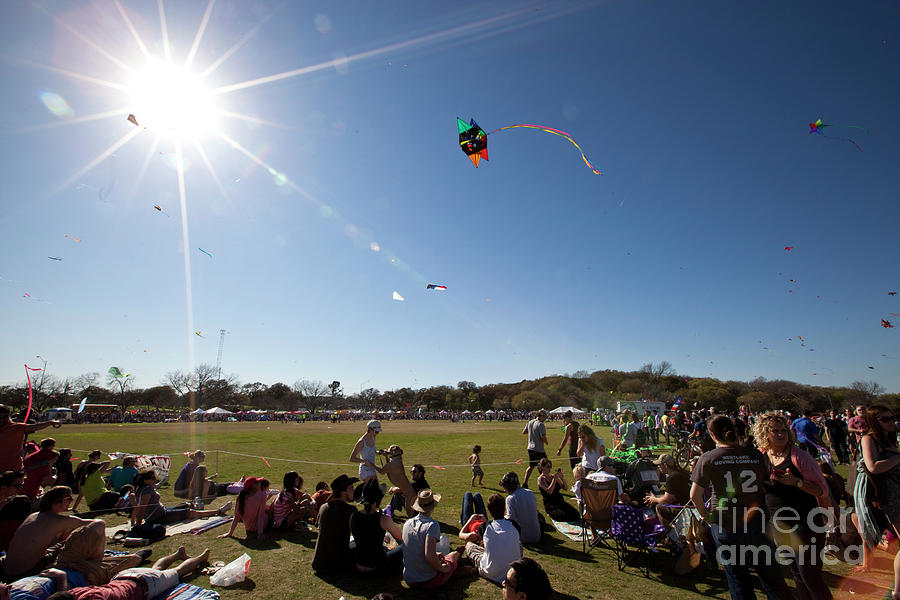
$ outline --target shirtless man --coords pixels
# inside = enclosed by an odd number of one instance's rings
[[[72,531],[83,526],[87,526],[105,531],[105,522],[99,519],[90,520],[61,514],[66,511],[73,500],[72,490],[64,486],[56,486],[48,490],[40,499],[40,512],[29,515],[18,529],[10,542],[6,559],[0,565],[6,578],[19,578],[35,574],[47,566],[42,563],[46,550],[52,545],[67,538]]]
[[[387,451],[388,459],[384,467],[377,470],[381,473],[386,474],[393,485],[390,489],[390,493],[394,495],[401,494],[405,501],[405,508],[408,516],[412,516],[416,514],[412,506],[416,498],[416,494],[406,474],[406,471],[402,460],[403,450],[397,445],[391,445]]]

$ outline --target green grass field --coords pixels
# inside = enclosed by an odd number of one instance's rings
[[[221,483],[244,476],[265,476],[279,489],[284,472],[295,469],[304,477],[306,490],[311,492],[317,480],[330,481],[343,472],[356,476],[356,466],[346,461],[354,444],[364,430],[364,423],[306,423],[211,423],[68,426],[52,432],[60,448],[172,455],[172,480],[187,459],[180,453],[199,448],[205,451],[210,472],[219,471]],[[310,568],[316,532],[275,535],[268,540],[245,540],[242,525],[236,531],[237,538],[221,540],[215,537],[228,530],[224,526],[197,536],[179,534],[152,545],[153,559],[184,545],[191,554],[210,546],[213,560],[231,561],[245,551],[253,558],[249,581],[233,588],[219,589],[224,600],[247,596],[263,599],[298,598],[332,599],[368,598],[378,592],[390,592],[398,598],[451,598],[500,599],[501,589],[481,578],[455,579],[437,592],[410,589],[397,578],[370,579],[350,572],[344,577],[327,581],[315,575]],[[428,483],[444,498],[434,514],[454,546],[458,544],[459,505],[464,492],[470,488],[471,470],[464,466],[473,444],[481,444],[485,475],[484,497],[499,490],[498,480],[509,469],[524,475],[525,464],[491,465],[526,459],[523,423],[451,422],[403,422],[384,422],[384,431],[378,437],[379,449],[393,443],[403,446],[406,467],[418,462],[426,466]],[[543,564],[560,598],[645,600],[660,597],[670,600],[729,597],[722,569],[708,570],[699,575],[675,577],[669,552],[664,550],[654,561],[652,579],[646,579],[634,568],[618,571],[613,553],[600,548],[585,556],[580,542],[571,541],[554,529],[540,546],[527,546],[524,553]],[[875,566],[879,585],[856,581],[852,598],[882,598],[890,569],[889,557],[880,557]],[[548,425],[548,436],[553,453],[561,440],[561,427]],[[161,489],[164,503],[176,504],[171,487]],[[841,579],[835,575],[825,574],[834,590],[841,586]],[[208,587],[208,576],[198,575],[188,581]],[[108,526],[124,521],[119,517],[110,517]],[[846,575],[846,566],[833,568]],[[848,589],[837,597],[851,597]],[[560,458],[554,465],[568,467]],[[530,488],[536,489],[535,475]],[[270,466],[257,456],[265,456]]]

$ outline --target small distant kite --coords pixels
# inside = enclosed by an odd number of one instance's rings
[[[64,259],[61,257],[48,256],[48,259],[56,261],[61,261]]]
[[[81,401],[78,408],[77,413],[80,414],[84,411],[86,404],[87,399],[86,397],[81,400]]]
[[[200,331],[196,331],[193,333],[199,337],[205,339],[205,336],[202,335]]]
[[[65,237],[76,242],[81,243],[82,241],[81,239],[73,237],[67,234],[66,233]]]
[[[458,116],[457,120],[459,135],[459,142],[461,150],[467,155],[477,169],[480,159],[488,160],[487,143],[487,136],[500,131],[516,128],[536,129],[562,137],[570,141],[581,153],[582,158],[586,165],[598,176],[602,173],[592,165],[581,148],[568,133],[545,126],[528,124],[517,124],[504,127],[486,133],[472,118],[468,124]]]
[[[402,302],[406,299],[397,292],[398,291],[393,291],[392,295],[392,299],[398,301]]]
[[[154,208],[158,211],[164,214],[168,217],[169,217],[168,213],[163,209],[162,209],[160,205],[154,205]]]
[[[791,251],[793,248],[793,246],[787,246],[783,249],[786,251]]]
[[[890,296],[893,296],[897,295],[897,292],[895,291],[892,291],[888,292],[889,297]]]
[[[210,253],[199,247],[198,246],[198,250],[205,254],[211,258],[213,258],[213,255]]]
[[[426,289],[431,290],[435,290],[446,291],[447,287],[443,285],[435,284],[427,284]]]
[[[873,370],[876,369],[872,366],[868,366],[868,368]]]
[[[828,127],[842,127],[858,129],[869,133],[869,130],[863,127],[846,125],[835,125],[823,123],[821,119],[817,119],[817,121],[809,123],[810,130],[809,133],[811,134],[815,133],[821,135],[826,138],[850,142],[862,153],[862,148],[853,140],[849,138],[829,136],[824,134],[823,128]]]
[[[881,324],[883,328],[893,328],[894,326],[890,321],[882,319]]]
[[[129,114],[127,117],[127,121],[131,123],[137,127],[141,127],[141,126],[138,122],[134,114]],[[147,129],[146,125],[145,127],[144,125],[143,129]]]

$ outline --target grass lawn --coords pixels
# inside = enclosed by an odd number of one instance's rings
[[[346,461],[354,444],[364,432],[364,422],[335,424],[324,423],[291,424],[269,423],[148,424],[67,426],[52,432],[60,448],[172,455],[172,481],[187,458],[180,453],[200,448],[206,452],[209,472],[220,472],[219,482],[233,481],[243,475],[265,477],[278,489],[284,472],[295,469],[303,475],[305,489],[311,493],[316,481],[330,481],[343,472],[356,476],[356,465]],[[483,579],[454,580],[436,592],[409,589],[399,578],[369,579],[353,573],[329,581],[318,577],[310,569],[316,533],[289,533],[261,541],[244,541],[242,525],[235,531],[238,538],[221,540],[215,537],[228,530],[224,526],[197,536],[177,535],[154,544],[152,560],[184,544],[192,555],[210,546],[213,560],[230,561],[246,551],[253,559],[249,578],[244,584],[220,591],[224,600],[247,596],[251,591],[255,599],[305,598],[328,599],[368,598],[378,592],[390,592],[398,598],[447,598],[500,599],[501,589]],[[434,514],[456,547],[460,502],[465,491],[470,489],[471,471],[465,463],[473,444],[481,444],[486,488],[480,491],[484,496],[501,491],[497,482],[505,471],[516,470],[522,477],[527,464],[492,465],[526,459],[523,422],[504,423],[464,422],[386,422],[377,442],[380,449],[394,443],[403,446],[406,468],[417,462],[426,466],[428,483],[444,498]],[[708,570],[699,575],[679,577],[672,574],[673,561],[665,550],[654,561],[652,579],[646,579],[634,568],[618,571],[613,553],[602,548],[584,556],[581,545],[552,530],[540,546],[526,546],[524,553],[543,564],[559,597],[598,600],[664,598],[668,600],[729,597],[722,569]],[[833,589],[844,588],[836,597],[882,598],[889,583],[890,556],[877,556],[875,573],[864,580],[843,580],[833,573],[847,574],[847,566],[830,567],[826,576]],[[548,436],[553,453],[561,440],[561,427],[548,424]],[[177,504],[170,486],[160,490],[165,504]],[[199,575],[188,580],[205,588],[209,583],[207,576]],[[536,475],[532,476],[531,488],[536,491]],[[561,458],[554,465],[568,467]],[[111,517],[107,524],[116,524],[118,517]],[[265,456],[270,466],[257,456]]]

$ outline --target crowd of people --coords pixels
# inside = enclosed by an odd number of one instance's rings
[[[115,557],[104,556],[105,522],[72,513],[83,501],[90,514],[120,510],[129,514],[131,533],[158,540],[169,523],[228,514],[232,501],[214,510],[202,506],[226,495],[236,495],[230,529],[218,537],[243,535],[262,539],[276,532],[318,530],[310,567],[323,578],[351,574],[401,577],[411,588],[437,589],[453,578],[479,576],[503,586],[503,598],[546,598],[550,592],[549,579],[535,560],[523,557],[523,545],[540,554],[547,517],[554,522],[581,523],[587,482],[614,483],[616,502],[640,509],[645,519],[669,528],[683,508],[691,507],[702,522],[707,557],[723,568],[732,598],[752,598],[757,584],[769,598],[829,599],[832,595],[821,573],[828,554],[841,558],[839,541],[856,535],[862,551],[858,574],[870,569],[874,548],[900,536],[900,451],[897,440],[898,423],[892,410],[876,405],[847,411],[793,416],[780,412],[716,414],[716,409],[612,415],[608,424],[582,423],[566,412],[556,456],[567,455],[568,467],[554,466],[548,455],[547,413],[539,410],[523,427],[528,460],[522,481],[514,470],[505,473],[498,482],[504,492],[481,496],[484,475],[479,444],[471,450],[472,490],[463,494],[455,549],[432,513],[447,498],[426,481],[424,465],[416,463],[407,471],[400,445],[379,448],[380,420],[370,420],[348,459],[359,466],[356,476],[342,474],[306,493],[302,476],[296,470],[285,473],[278,491],[264,478],[248,477],[222,484],[207,470],[203,451],[192,452],[174,482],[174,495],[192,501],[165,507],[157,489],[160,482],[154,469],[139,471],[128,455],[115,467],[96,450],[73,471],[70,449],[57,449],[54,438],[26,442],[26,436],[59,423],[12,423],[8,407],[0,406],[0,520],[0,578],[9,583],[36,574],[57,582],[63,598],[87,598],[81,587],[104,586],[119,590],[106,598],[135,597],[135,585],[147,597],[207,561],[209,551],[193,558],[181,551],[159,560],[151,570],[138,568],[149,551]],[[652,459],[640,448],[656,446],[673,436],[694,441],[690,464],[680,464],[670,452]],[[849,494],[832,463],[851,463]],[[900,590],[900,554],[896,554],[893,590]],[[543,511],[529,485],[534,470]],[[622,459],[637,451],[639,458],[630,464]],[[609,433],[609,447],[595,430]],[[793,590],[786,584],[785,573],[795,581]]]

